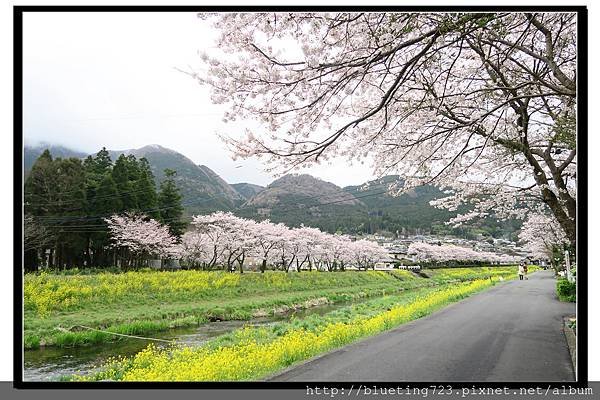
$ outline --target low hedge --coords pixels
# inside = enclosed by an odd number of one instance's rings
[[[557,282],[557,295],[561,301],[574,302],[576,301],[576,282],[571,282],[567,279],[559,279]]]

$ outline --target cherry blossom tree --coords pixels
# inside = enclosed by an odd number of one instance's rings
[[[225,240],[226,234],[223,228],[214,222],[220,219],[220,214],[215,215],[204,215],[194,216],[190,225],[190,230],[184,236],[183,242],[186,249],[190,251],[187,257],[193,257],[194,247],[205,245],[207,248],[207,258],[201,261],[207,269],[211,269],[215,267],[221,262],[224,250],[223,241]],[[193,242],[198,240],[203,243],[193,244]]]
[[[127,265],[132,265],[137,266],[151,257],[178,257],[180,249],[179,249],[176,238],[169,233],[168,227],[161,224],[157,221],[144,215],[132,214],[126,214],[122,215],[114,215],[105,219],[114,248],[121,249],[123,262]]]
[[[272,224],[269,220],[265,220],[255,225],[256,232],[255,233],[255,244],[257,255],[263,259],[259,270],[264,273],[269,262],[273,263],[273,254],[276,253],[277,247],[282,245],[285,240],[287,240],[288,228],[281,224]]]
[[[300,272],[302,267],[305,263],[309,262],[310,252],[308,252],[310,244],[310,234],[306,237],[307,228],[302,227],[289,229],[282,224],[278,224],[282,226],[280,233],[282,239],[276,247],[276,251],[277,263],[287,272],[289,272],[293,265],[297,272]],[[315,229],[321,239],[325,238],[325,234],[316,229]],[[320,248],[321,245],[316,245]]]
[[[270,169],[281,172],[345,156],[351,162],[371,162],[376,175],[400,174],[405,184],[389,187],[393,194],[428,183],[446,189],[448,196],[433,205],[455,210],[463,203],[471,206],[453,222],[459,224],[470,219],[493,214],[498,218],[525,217],[527,209],[548,207],[574,248],[576,241],[576,55],[577,51],[576,14],[570,13],[226,13],[201,16],[213,22],[221,34],[212,53],[201,55],[207,71],[190,73],[212,89],[212,101],[228,105],[224,121],[257,120],[261,127],[247,130],[243,136],[223,136],[238,157],[261,157]]]
[[[359,269],[366,269],[370,268],[375,269],[375,264],[380,261],[388,257],[388,255],[384,248],[376,243],[363,239],[351,243],[350,246],[352,256],[354,261]]]
[[[511,264],[519,261],[518,257],[490,252],[481,251],[477,251],[473,249],[461,246],[443,244],[439,245],[422,242],[414,242],[409,245],[407,255],[414,257],[418,262],[432,263],[465,262],[498,263]]]
[[[343,235],[333,235],[311,227],[290,228],[280,223],[276,224],[266,220],[259,222],[238,217],[231,213],[217,212],[209,215],[194,216],[190,226],[191,230],[182,236],[179,255],[192,265],[200,264],[210,269],[219,265],[232,271],[238,268],[242,272],[246,256],[252,256],[261,259],[261,272],[265,271],[268,265],[289,272],[293,266],[299,273],[306,264],[311,271],[314,266],[320,270],[344,270],[347,265],[353,264],[360,265],[363,269],[374,268],[375,263],[387,257],[387,253],[383,247],[374,242],[363,240],[353,241],[350,237]]]
[[[347,236],[337,235],[330,235],[326,234],[323,243],[324,253],[323,251],[322,261],[325,267],[329,271],[334,271],[338,269],[343,270],[348,261],[348,256],[351,252],[350,243],[351,245],[351,240]]]
[[[181,252],[182,258],[186,261],[189,266],[193,267],[213,265],[216,260],[215,249],[210,235],[202,232],[196,229],[192,229],[182,235],[181,242]]]
[[[531,214],[524,223],[519,235],[519,241],[523,243],[525,248],[530,254],[532,258],[550,260],[555,269],[559,269],[554,260],[555,255],[559,255],[561,259],[565,247],[569,245],[569,241],[561,227],[553,216],[546,214]]]
[[[229,212],[216,212],[209,215],[195,216],[191,224],[197,229],[209,236],[209,240],[213,249],[210,264],[213,265],[220,262],[226,266],[228,271],[234,271],[236,268],[236,263],[240,273],[243,273],[243,266],[247,256],[256,244],[256,238],[257,224],[255,221],[238,217]]]
[[[295,268],[297,272],[300,272],[305,263],[307,263],[309,259],[309,256],[307,252],[308,242],[308,238],[304,234],[305,231],[303,227],[298,228],[294,228],[290,229],[288,235],[289,239],[289,244],[288,253],[292,256],[296,263]],[[292,262],[290,262],[287,267],[286,271],[289,271],[290,267],[292,266]]]
[[[309,271],[312,271],[313,267],[319,268],[321,259],[324,253],[324,249],[323,244],[326,239],[326,234],[321,231],[317,228],[303,226],[295,230],[296,235],[302,237],[300,253],[304,255],[303,260],[299,267],[298,272],[306,262],[307,263]]]

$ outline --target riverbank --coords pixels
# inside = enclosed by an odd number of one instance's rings
[[[26,349],[42,346],[79,346],[121,340],[114,333],[129,335],[148,335],[177,327],[197,326],[209,321],[226,320],[247,320],[257,316],[271,315],[299,308],[306,308],[324,303],[335,303],[359,298],[379,296],[416,288],[436,286],[450,282],[493,277],[505,278],[515,273],[515,267],[495,267],[491,268],[467,268],[424,270],[425,277],[406,271],[351,271],[335,273],[319,272],[286,273],[280,272],[269,272],[262,274],[231,274],[223,272],[188,271],[166,272],[148,271],[86,275],[25,275],[25,321],[24,340]]]
[[[366,301],[358,305],[348,306],[324,315],[284,322],[267,327],[245,327],[199,346],[180,346],[159,348],[152,344],[134,356],[112,360],[104,365],[101,371],[86,376],[78,375],[69,378],[73,380],[161,381],[217,381],[258,380],[275,372],[328,351],[393,328],[401,324],[427,315],[449,304],[499,283],[500,278],[489,278],[413,290]]]

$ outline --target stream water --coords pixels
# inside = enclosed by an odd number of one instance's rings
[[[88,346],[68,348],[48,347],[35,350],[28,350],[24,352],[24,381],[47,381],[58,380],[61,376],[79,373],[86,373],[96,369],[111,357],[134,355],[146,347],[150,341],[139,339],[124,339],[119,341]],[[311,315],[322,315],[352,303],[327,304],[306,309],[297,310],[293,312],[243,321],[219,321],[206,323],[195,327],[178,328],[154,334],[152,337],[192,346],[201,344],[211,339],[247,325],[254,326],[267,325],[295,318],[301,318]],[[159,347],[168,345],[166,342],[153,342]]]

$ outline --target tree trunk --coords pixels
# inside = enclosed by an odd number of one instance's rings
[[[260,271],[262,273],[264,273],[266,269],[266,265],[267,261],[266,258],[263,258],[263,260],[261,264]]]
[[[543,200],[548,206],[564,231],[573,249],[576,249],[576,202],[566,191],[566,186],[554,164],[549,155],[547,157],[543,157],[546,164],[552,171],[552,179],[555,180],[555,184],[559,190],[563,190],[567,193],[563,193],[560,200],[553,191],[549,189],[549,181],[543,169],[538,161],[534,156],[532,151],[526,143],[524,146],[523,153],[529,163],[533,168],[536,185],[540,188]],[[567,209],[564,209],[561,200],[565,205]]]
[[[245,254],[242,254],[238,259],[240,273],[243,273],[243,266],[245,259]]]
[[[228,255],[227,264],[226,262],[227,266],[228,272],[233,272],[234,270],[232,268],[232,261],[233,253],[230,253],[229,257]]]
[[[85,255],[85,264],[88,268],[91,264],[90,243],[90,242],[90,234],[86,235]]]

